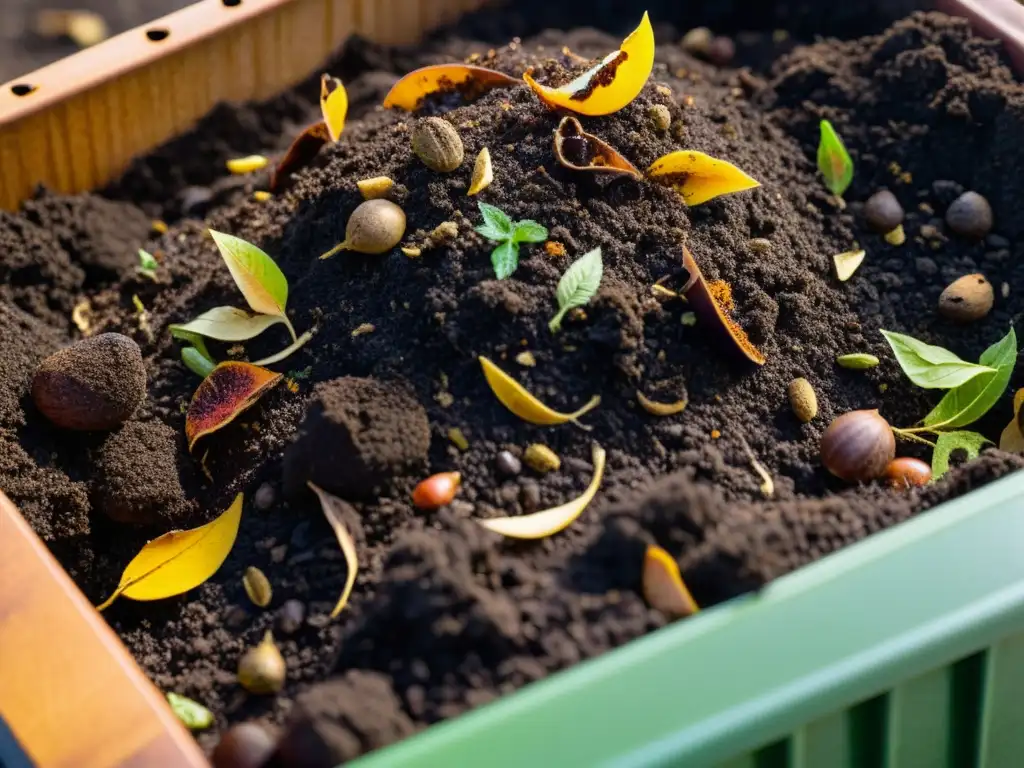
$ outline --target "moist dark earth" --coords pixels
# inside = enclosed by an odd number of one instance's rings
[[[651,7],[659,44],[655,71],[640,97],[616,114],[582,122],[641,169],[666,152],[690,147],[731,161],[763,186],[690,209],[668,188],[627,179],[596,181],[558,166],[551,152],[557,119],[524,85],[490,92],[469,105],[446,98],[428,103],[421,114],[442,114],[459,129],[468,161],[452,175],[430,172],[410,151],[410,115],[377,107],[399,74],[420,65],[480,55],[479,63],[517,76],[534,63],[546,77],[579,65],[561,49],[592,59],[612,51],[637,20],[625,3],[606,3],[590,16],[530,3],[516,11],[482,13],[415,49],[391,50],[353,39],[328,68],[347,83],[352,106],[343,137],[268,202],[251,198],[267,175],[224,176],[224,160],[257,151],[278,154],[316,114],[314,80],[265,104],[220,106],[189,135],[143,158],[100,194],[64,198],[42,190],[17,213],[0,215],[0,483],[91,600],[105,600],[134,552],[161,532],[208,522],[245,493],[241,530],[230,556],[212,580],[182,596],[149,604],[120,599],[104,613],[159,688],[193,697],[216,712],[216,726],[197,737],[209,749],[227,725],[252,718],[283,734],[276,765],[331,765],[387,744],[664,625],[639,592],[644,545],[656,542],[675,556],[699,605],[714,605],[1022,467],[1022,458],[992,450],[924,489],[897,493],[876,483],[849,488],[823,471],[817,457],[819,437],[832,418],[851,409],[876,408],[895,426],[915,424],[939,399],[906,381],[877,330],[905,332],[972,360],[1016,323],[1021,309],[1024,172],[1024,96],[998,44],[972,37],[965,22],[896,5],[865,5],[827,23],[812,10],[758,11],[728,67],[699,62],[678,45],[687,26],[705,21],[735,32],[715,11],[676,23],[664,2]],[[185,367],[166,327],[219,305],[245,306],[205,229],[243,236],[271,254],[290,280],[289,317],[299,332],[316,327],[314,341],[275,368],[289,378],[228,427],[186,450],[183,411],[200,380]],[[148,394],[130,422],[115,433],[68,433],[49,424],[27,397],[32,373],[42,358],[82,335],[71,314],[87,298],[89,334],[118,330],[140,343],[148,374]],[[317,257],[343,238],[347,217],[361,200],[355,181],[380,174],[393,177],[411,244],[445,220],[458,224],[457,238],[410,259],[397,248],[381,256]],[[685,242],[708,278],[730,283],[738,320],[769,360],[756,369],[730,358],[701,325],[683,325],[684,303],[652,296],[650,284],[678,269]],[[493,156],[495,181],[479,198],[546,226],[568,255],[528,245],[512,278],[495,281],[475,199],[466,195],[473,158],[486,145]],[[590,481],[592,441],[608,449],[608,466],[597,498],[567,531],[533,543],[500,539],[471,519],[540,510],[576,497]],[[573,410],[597,393],[603,402],[581,420],[594,429],[530,426],[507,411],[488,389],[477,360],[487,355],[555,409]],[[349,501],[361,568],[350,603],[335,621],[329,618],[347,569],[333,533],[303,482],[304,467]],[[556,282],[571,260],[600,245],[605,275],[596,299],[552,336]],[[289,664],[286,688],[277,696],[248,695],[235,681],[238,658],[271,628]],[[837,209],[815,169],[819,119],[830,118],[851,151],[857,169],[845,211]],[[953,325],[935,311],[939,294],[954,278],[980,270],[998,288],[995,309],[974,324]],[[944,210],[962,189],[978,190],[993,204],[996,228],[984,241],[967,241],[945,230]],[[906,209],[906,244],[894,247],[864,227],[859,204],[884,186]],[[418,479],[452,469],[465,479],[457,500],[433,513],[413,509],[409,496]],[[546,443],[563,458],[557,472],[499,475],[495,456]],[[217,357],[257,360],[288,344],[279,325],[240,349],[211,343]],[[819,416],[803,426],[790,411],[785,388],[800,375],[817,389]],[[247,566],[262,568],[274,589],[269,609],[252,606],[241,584]],[[975,427],[997,441],[1023,377],[1016,373],[1003,400]],[[849,283],[835,280],[831,257],[859,244],[869,256]],[[666,402],[688,397],[684,413],[660,419],[637,407],[636,390]],[[841,369],[834,357],[854,351],[874,353],[883,363],[868,372]],[[155,282],[135,272],[139,245],[161,261]],[[765,499],[745,445],[774,477],[775,496]],[[281,606],[294,598],[306,608],[299,628],[281,626]],[[648,113],[655,103],[669,107],[673,125],[659,132]],[[866,36],[801,44],[814,30]],[[462,452],[447,437],[456,426],[470,441]],[[534,353],[534,368],[514,361],[522,350]],[[771,241],[767,253],[749,246],[754,237]],[[901,442],[900,455],[927,455]]]

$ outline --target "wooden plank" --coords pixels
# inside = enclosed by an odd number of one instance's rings
[[[77,768],[107,768],[149,765],[165,768],[201,768],[209,765],[192,737],[174,717],[160,692],[148,680],[102,617],[96,612],[21,517],[14,505],[0,492],[0,715],[16,740],[38,768],[73,766]]]

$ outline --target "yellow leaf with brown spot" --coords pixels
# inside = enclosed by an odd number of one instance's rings
[[[655,161],[647,171],[648,178],[671,187],[682,196],[688,206],[696,206],[718,197],[759,187],[760,183],[732,164],[695,150],[679,150],[663,156]]]
[[[325,73],[321,77],[321,84],[320,107],[330,140],[333,142],[338,140],[343,131],[347,114],[348,104],[347,92],[341,80]]]
[[[228,361],[219,364],[200,384],[193,397],[186,414],[186,435],[190,451],[200,438],[222,428],[251,406],[268,390],[282,379],[282,375],[250,363],[238,361]]]
[[[527,422],[542,425],[555,425],[570,422],[577,423],[577,419],[600,404],[600,396],[595,396],[578,410],[571,413],[563,413],[555,411],[542,403],[517,382],[486,357],[479,356],[486,380],[492,391],[502,404],[515,415]]]
[[[387,108],[399,108],[409,111],[415,111],[428,95],[457,92],[467,101],[472,101],[484,93],[495,88],[515,86],[520,83],[518,79],[497,71],[482,67],[463,64],[438,64],[417,69],[401,78],[391,89],[385,98],[383,105]]]

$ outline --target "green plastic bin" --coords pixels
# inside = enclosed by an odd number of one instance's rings
[[[1017,473],[777,580],[757,594],[742,597],[709,610],[358,761],[359,768],[669,768],[1021,768],[1024,764],[1024,473]]]

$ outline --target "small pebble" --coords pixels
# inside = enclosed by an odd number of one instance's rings
[[[931,188],[933,196],[941,205],[946,206],[950,204],[958,197],[963,194],[964,190],[963,186],[955,182],[947,180],[938,180],[933,182]]]
[[[286,559],[288,550],[288,544],[281,544],[270,549],[270,558],[272,563],[278,564],[282,563]]]
[[[291,534],[290,541],[291,546],[301,549],[307,547],[311,542],[310,532],[311,526],[308,521],[303,521],[298,524]]]
[[[756,253],[762,254],[770,252],[772,247],[771,241],[765,238],[754,238],[747,242],[749,248]]]
[[[508,477],[513,477],[519,474],[522,469],[522,464],[520,460],[507,450],[500,451],[496,458],[496,468],[501,475]]]
[[[532,512],[539,508],[541,499],[540,485],[536,482],[531,480],[525,480],[521,483],[519,500],[525,512]]]
[[[255,723],[241,723],[233,726],[224,734],[213,751],[211,758],[213,768],[259,768],[265,764],[275,749],[274,741],[264,728]]]
[[[656,130],[664,132],[670,128],[672,119],[670,111],[667,107],[661,104],[651,105],[649,111],[649,115]]]
[[[883,189],[871,196],[864,205],[863,214],[867,223],[872,229],[881,234],[886,234],[893,231],[902,224],[904,217],[904,211],[898,200],[891,191]]]
[[[983,275],[977,273],[961,277],[945,288],[939,298],[938,310],[941,315],[953,321],[963,323],[975,321],[984,317],[990,312],[994,303],[994,291],[992,285]]]
[[[993,225],[993,213],[989,202],[981,195],[973,191],[969,191],[964,193],[951,203],[946,213],[946,224],[956,233],[969,238],[980,239],[986,236],[990,231]]]
[[[257,510],[263,512],[270,511],[274,504],[275,500],[275,491],[272,485],[265,483],[259,487],[254,496],[254,504]]]
[[[686,52],[696,56],[707,56],[712,41],[714,37],[710,29],[706,27],[696,27],[688,31],[681,40],[680,45]]]
[[[301,601],[294,599],[289,599],[279,608],[277,625],[280,632],[285,635],[291,635],[298,631],[301,627],[305,619],[306,613],[305,605]]]
[[[985,239],[987,244],[990,248],[999,250],[1004,249],[1008,249],[1010,246],[1010,240],[1002,236],[995,234],[989,234]]]
[[[731,38],[724,36],[717,36],[713,38],[708,47],[707,54],[708,59],[713,63],[719,66],[726,66],[732,61],[735,55],[735,43]]]

